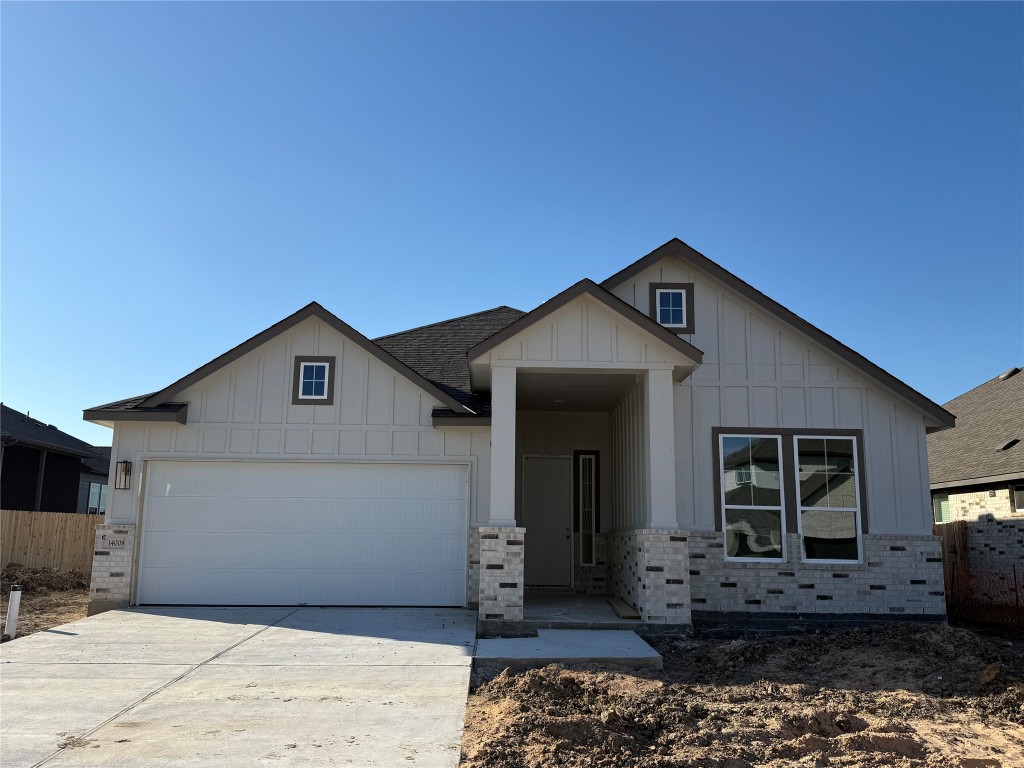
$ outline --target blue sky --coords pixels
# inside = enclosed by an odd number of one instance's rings
[[[680,238],[940,403],[1024,360],[1024,5],[1018,3],[504,4],[7,3],[2,7],[2,273],[2,395],[4,402],[94,443],[109,443],[110,431],[81,421],[82,408],[159,389],[309,302],[316,300],[370,337],[503,304],[530,309],[584,276],[601,280],[672,237]]]

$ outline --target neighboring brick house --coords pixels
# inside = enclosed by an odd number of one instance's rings
[[[1024,518],[1024,372],[1018,367],[1014,367],[945,404],[944,408],[956,416],[956,428],[928,435],[929,476],[935,522],[962,520],[973,521],[990,516],[997,519]]]
[[[58,429],[0,403],[0,508],[35,511],[105,513],[106,493],[110,448],[93,446]]]
[[[475,606],[483,622],[521,622],[532,597],[559,591],[606,595],[626,601],[648,624],[875,619],[881,616],[943,618],[942,566],[928,498],[926,434],[954,426],[952,414],[679,240],[673,240],[600,283],[583,279],[527,313],[502,306],[371,340],[314,302],[159,391],[89,409],[84,418],[112,428],[119,489],[112,490],[94,567],[94,610],[131,604]],[[390,323],[401,323],[401,306],[381,303]],[[139,353],[160,354],[157,337]],[[154,333],[168,333],[169,324],[154,321]]]

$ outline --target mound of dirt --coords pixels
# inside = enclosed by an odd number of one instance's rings
[[[21,585],[24,594],[46,594],[50,592],[56,592],[78,590],[87,590],[90,586],[88,577],[79,571],[63,571],[50,568],[33,568],[14,563],[8,563],[0,573],[0,587],[3,595],[7,595],[12,585]]]
[[[666,661],[664,673],[568,668],[558,665],[522,672],[479,670],[475,675],[463,742],[463,768],[526,768],[612,766],[627,768],[786,768],[794,766],[845,768],[990,766],[994,768],[1024,767],[1024,648],[950,627],[907,624],[736,641],[661,640],[656,644]]]

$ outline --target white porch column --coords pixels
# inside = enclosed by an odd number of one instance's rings
[[[674,424],[672,371],[667,369],[656,369],[647,371],[645,382],[647,477],[650,505],[648,517],[652,528],[671,529],[677,528],[674,444]]]
[[[489,521],[481,521],[481,526],[502,527],[515,527],[515,502],[516,390],[516,368],[498,366],[491,369],[491,429],[490,500]]]

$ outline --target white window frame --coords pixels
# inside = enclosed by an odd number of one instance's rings
[[[743,563],[776,564],[788,562],[788,555],[786,515],[785,473],[783,463],[782,434],[747,434],[740,432],[731,432],[718,434],[718,465],[715,469],[719,479],[719,495],[724,561],[732,563]],[[760,509],[778,511],[780,516],[781,538],[781,558],[730,557],[728,553],[727,536],[727,507],[725,499],[724,464],[724,438],[738,438],[753,439],[775,439],[778,447],[779,467],[779,506],[763,505],[754,506],[728,505],[728,508],[739,509]]]
[[[297,399],[302,400],[327,400],[330,381],[330,362],[321,362],[311,361],[309,362],[300,362],[300,366]],[[318,367],[323,366],[325,370],[324,385],[324,391],[323,395],[303,395],[303,385],[305,381],[305,370],[309,367]]]
[[[100,483],[90,482],[86,507],[87,514],[92,514],[105,515],[106,511],[107,493],[107,483]],[[92,490],[95,485],[97,487],[96,498],[97,504],[94,508],[91,503],[92,499]]]
[[[950,522],[951,520],[951,514],[949,506],[949,493],[945,492],[940,492],[932,495],[932,500],[933,520],[936,524]],[[944,502],[946,506],[946,510],[945,519],[943,519],[942,508]]]
[[[1024,483],[1010,485],[1011,504],[1011,508],[1014,513],[1024,514]],[[1018,493],[1020,495],[1022,506],[1017,506]]]
[[[577,488],[579,510],[579,549],[580,565],[587,566],[597,565],[597,509],[598,477],[597,455],[590,453],[581,453],[578,457],[579,462],[578,473],[579,482]],[[590,527],[589,531],[585,528],[583,486],[584,482],[583,463],[589,461],[591,468],[590,480],[591,486],[590,499],[591,503],[590,516]],[[584,538],[588,534],[591,538],[591,557],[588,559],[584,557]]]
[[[816,564],[845,565],[856,565],[864,563],[864,554],[862,524],[862,504],[860,483],[859,444],[855,435],[830,434],[832,435],[796,434],[793,438],[793,481],[795,489],[797,529],[801,562]],[[801,439],[808,440],[851,440],[853,445],[853,475],[857,508],[823,507],[804,507],[801,502],[799,444]],[[854,560],[818,559],[808,558],[803,547],[804,540],[802,526],[802,514],[804,510],[814,510],[854,512],[858,557]]]
[[[687,304],[689,299],[687,290],[680,288],[657,288],[655,291],[655,315],[659,324],[666,328],[687,328],[686,320],[688,308]],[[679,323],[661,323],[660,304],[660,298],[662,294],[675,294],[676,292],[682,296],[682,304],[681,308],[682,316],[682,321]]]

